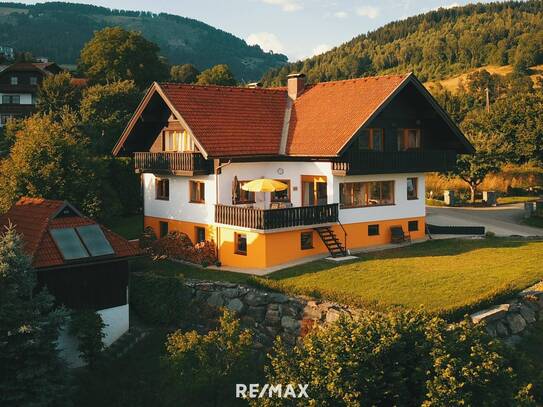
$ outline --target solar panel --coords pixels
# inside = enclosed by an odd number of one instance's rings
[[[114,251],[111,246],[109,242],[106,238],[101,228],[97,225],[89,225],[85,226],[81,226],[76,228],[79,235],[84,244],[92,256],[100,256],[114,254]]]
[[[89,254],[85,248],[77,235],[75,229],[71,228],[62,228],[60,229],[51,229],[50,233],[54,241],[62,255],[65,260],[71,260],[89,257]]]

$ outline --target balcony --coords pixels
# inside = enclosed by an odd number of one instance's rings
[[[135,169],[137,173],[152,173],[190,176],[199,175],[206,175],[212,173],[212,165],[211,161],[207,161],[200,153],[192,152],[136,152],[134,157],[135,165]]]
[[[349,151],[340,159],[332,163],[333,174],[338,176],[395,173],[418,172],[445,172],[453,169],[456,163],[456,152],[449,150],[412,150],[408,151],[380,152],[378,151]]]
[[[261,230],[268,230],[333,223],[338,222],[338,204],[323,205],[274,209],[261,209],[227,205],[215,205],[215,223]]]

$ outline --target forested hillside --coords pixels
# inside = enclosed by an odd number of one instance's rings
[[[94,31],[109,26],[120,26],[126,29],[140,31],[147,38],[160,46],[162,55],[172,64],[190,63],[202,70],[218,64],[228,64],[237,78],[242,81],[250,81],[258,78],[270,68],[283,65],[287,61],[287,57],[281,54],[266,53],[258,46],[250,46],[243,40],[223,31],[196,20],[164,13],[154,14],[147,12],[116,10],[88,5],[57,2],[32,5],[26,5],[15,3],[0,3],[0,44],[13,47],[20,51],[28,51],[37,56],[45,56],[61,64],[75,64],[83,46],[92,36]]]
[[[388,24],[374,31],[359,36],[321,55],[271,70],[264,75],[263,80],[266,85],[283,85],[288,72],[299,71],[306,73],[310,82],[344,79],[366,75],[413,71],[423,81],[434,80],[462,73],[473,68],[488,65],[513,65],[515,70],[526,73],[528,67],[543,63],[543,0],[531,0],[524,2],[516,1],[473,5],[437,10]]]

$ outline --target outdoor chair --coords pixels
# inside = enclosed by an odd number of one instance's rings
[[[394,243],[398,243],[411,242],[411,238],[409,233],[408,232],[404,232],[402,226],[398,225],[394,226],[390,226],[391,235],[391,242]]]

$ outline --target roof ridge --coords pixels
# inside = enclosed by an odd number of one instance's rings
[[[413,74],[410,72],[404,74],[388,75],[379,75],[363,77],[353,78],[340,80],[330,81],[323,81],[307,85],[310,86],[317,86],[321,85],[324,86],[330,84],[344,83],[353,82],[359,82],[369,80],[389,79],[398,78],[402,78],[404,79]]]
[[[267,88],[263,87],[253,88],[234,86],[216,85],[210,85],[192,84],[169,82],[156,82],[160,86],[172,86],[182,88],[195,88],[209,90],[231,90],[252,92],[252,93],[265,91],[267,92],[282,93],[286,92],[286,89]]]

